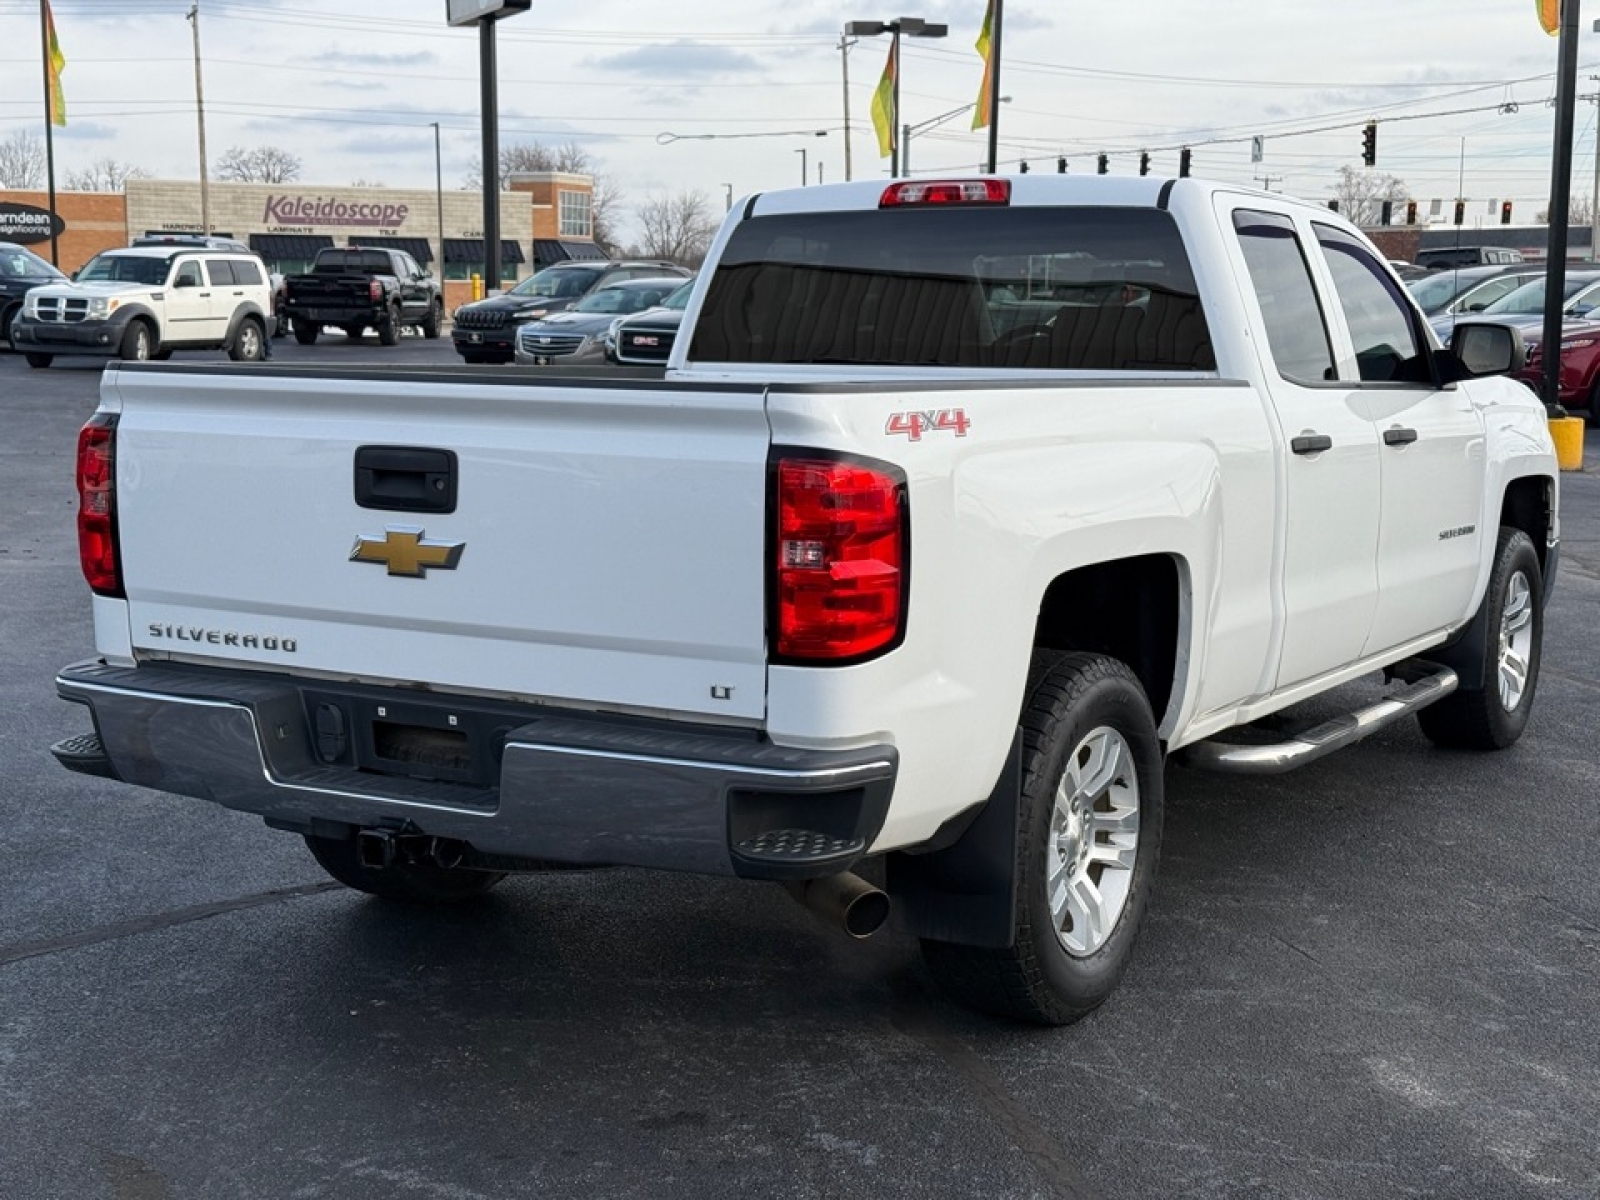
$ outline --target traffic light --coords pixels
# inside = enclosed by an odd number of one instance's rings
[[[1067,173],[1068,169],[1068,164],[1067,159],[1063,156],[1059,156],[1057,164],[1057,172],[1063,174]]]
[[[1458,199],[1454,205],[1454,224],[1460,226],[1464,224],[1466,201]]]
[[[1377,150],[1377,122],[1369,121],[1364,128],[1362,157],[1364,165],[1370,167],[1375,165]]]
[[[1327,201],[1327,208],[1336,214],[1339,210],[1339,203],[1338,199],[1331,199]]]
[[[1501,203],[1500,216],[1502,225],[1511,225],[1513,204],[1509,199]]]
[[[1029,163],[1025,160],[1020,163],[1019,173],[1026,174],[1029,172]]]
[[[1407,202],[1406,211],[1406,225],[1416,225],[1418,207],[1416,200],[1411,200]]]
[[[1183,147],[1180,153],[1179,177],[1189,177],[1191,164],[1191,151],[1189,147]]]
[[[1108,173],[1109,165],[1108,155],[1105,153],[1100,153],[1097,158],[1097,174],[1104,175]]]
[[[1150,156],[1148,152],[1141,152],[1139,160],[1139,175],[1144,176],[1148,176],[1150,169]]]

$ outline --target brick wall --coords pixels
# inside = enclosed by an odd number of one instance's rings
[[[66,229],[57,241],[57,265],[69,275],[102,250],[127,244],[128,234],[125,196],[119,193],[93,193],[57,192],[56,212],[66,224]],[[44,209],[49,209],[47,192],[0,189],[0,201],[25,204]],[[29,248],[47,260],[51,257],[50,241],[29,244]]]

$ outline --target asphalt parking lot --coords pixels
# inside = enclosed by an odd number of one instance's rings
[[[1487,757],[1438,752],[1407,722],[1295,775],[1242,781],[1172,769],[1162,875],[1133,968],[1110,1003],[1078,1027],[1046,1032],[993,1023],[949,1005],[934,992],[910,937],[892,930],[857,945],[820,926],[776,888],[633,871],[569,872],[512,880],[471,910],[400,911],[329,884],[296,838],[216,807],[63,772],[48,745],[87,728],[79,710],[55,699],[53,672],[94,649],[73,527],[74,433],[95,407],[100,363],[84,358],[42,372],[0,353],[0,831],[0,1200],[216,1200],[234,1197],[455,1200],[534,1196],[762,1197],[1597,1197],[1600,1188],[1600,578],[1600,430],[1589,433],[1587,471],[1562,475],[1565,541],[1533,723],[1516,749]],[[416,365],[456,361],[447,341],[368,339],[276,344],[277,362]]]

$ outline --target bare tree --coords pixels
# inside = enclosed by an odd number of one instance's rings
[[[1370,170],[1344,166],[1339,169],[1339,181],[1335,189],[1335,197],[1341,214],[1358,226],[1376,225],[1381,221],[1381,205],[1386,201],[1399,205],[1410,198],[1408,186],[1401,180],[1391,175],[1377,173]]]
[[[684,190],[672,195],[652,196],[639,206],[636,215],[641,232],[640,248],[646,256],[666,258],[686,266],[699,266],[720,223],[708,194],[694,190]]]
[[[0,143],[0,187],[22,190],[38,189],[45,181],[45,153],[42,140],[29,129],[22,128]]]
[[[224,155],[214,173],[214,178],[226,181],[248,183],[288,183],[299,179],[303,161],[295,154],[270,145],[249,149],[234,145]]]
[[[593,191],[591,203],[591,215],[593,231],[593,240],[609,254],[615,255],[620,248],[618,223],[625,200],[625,194],[606,176],[591,173]]]
[[[123,192],[127,180],[151,178],[150,172],[107,156],[93,162],[83,170],[69,172],[66,177],[67,185],[72,190],[88,192]]]

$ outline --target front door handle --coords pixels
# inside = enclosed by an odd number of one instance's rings
[[[1292,438],[1291,443],[1291,451],[1298,455],[1306,455],[1313,454],[1330,449],[1333,443],[1331,438],[1327,435],[1313,434],[1306,434]]]
[[[1410,444],[1418,440],[1418,432],[1414,429],[1395,426],[1384,431],[1383,440],[1385,445],[1394,446]]]

